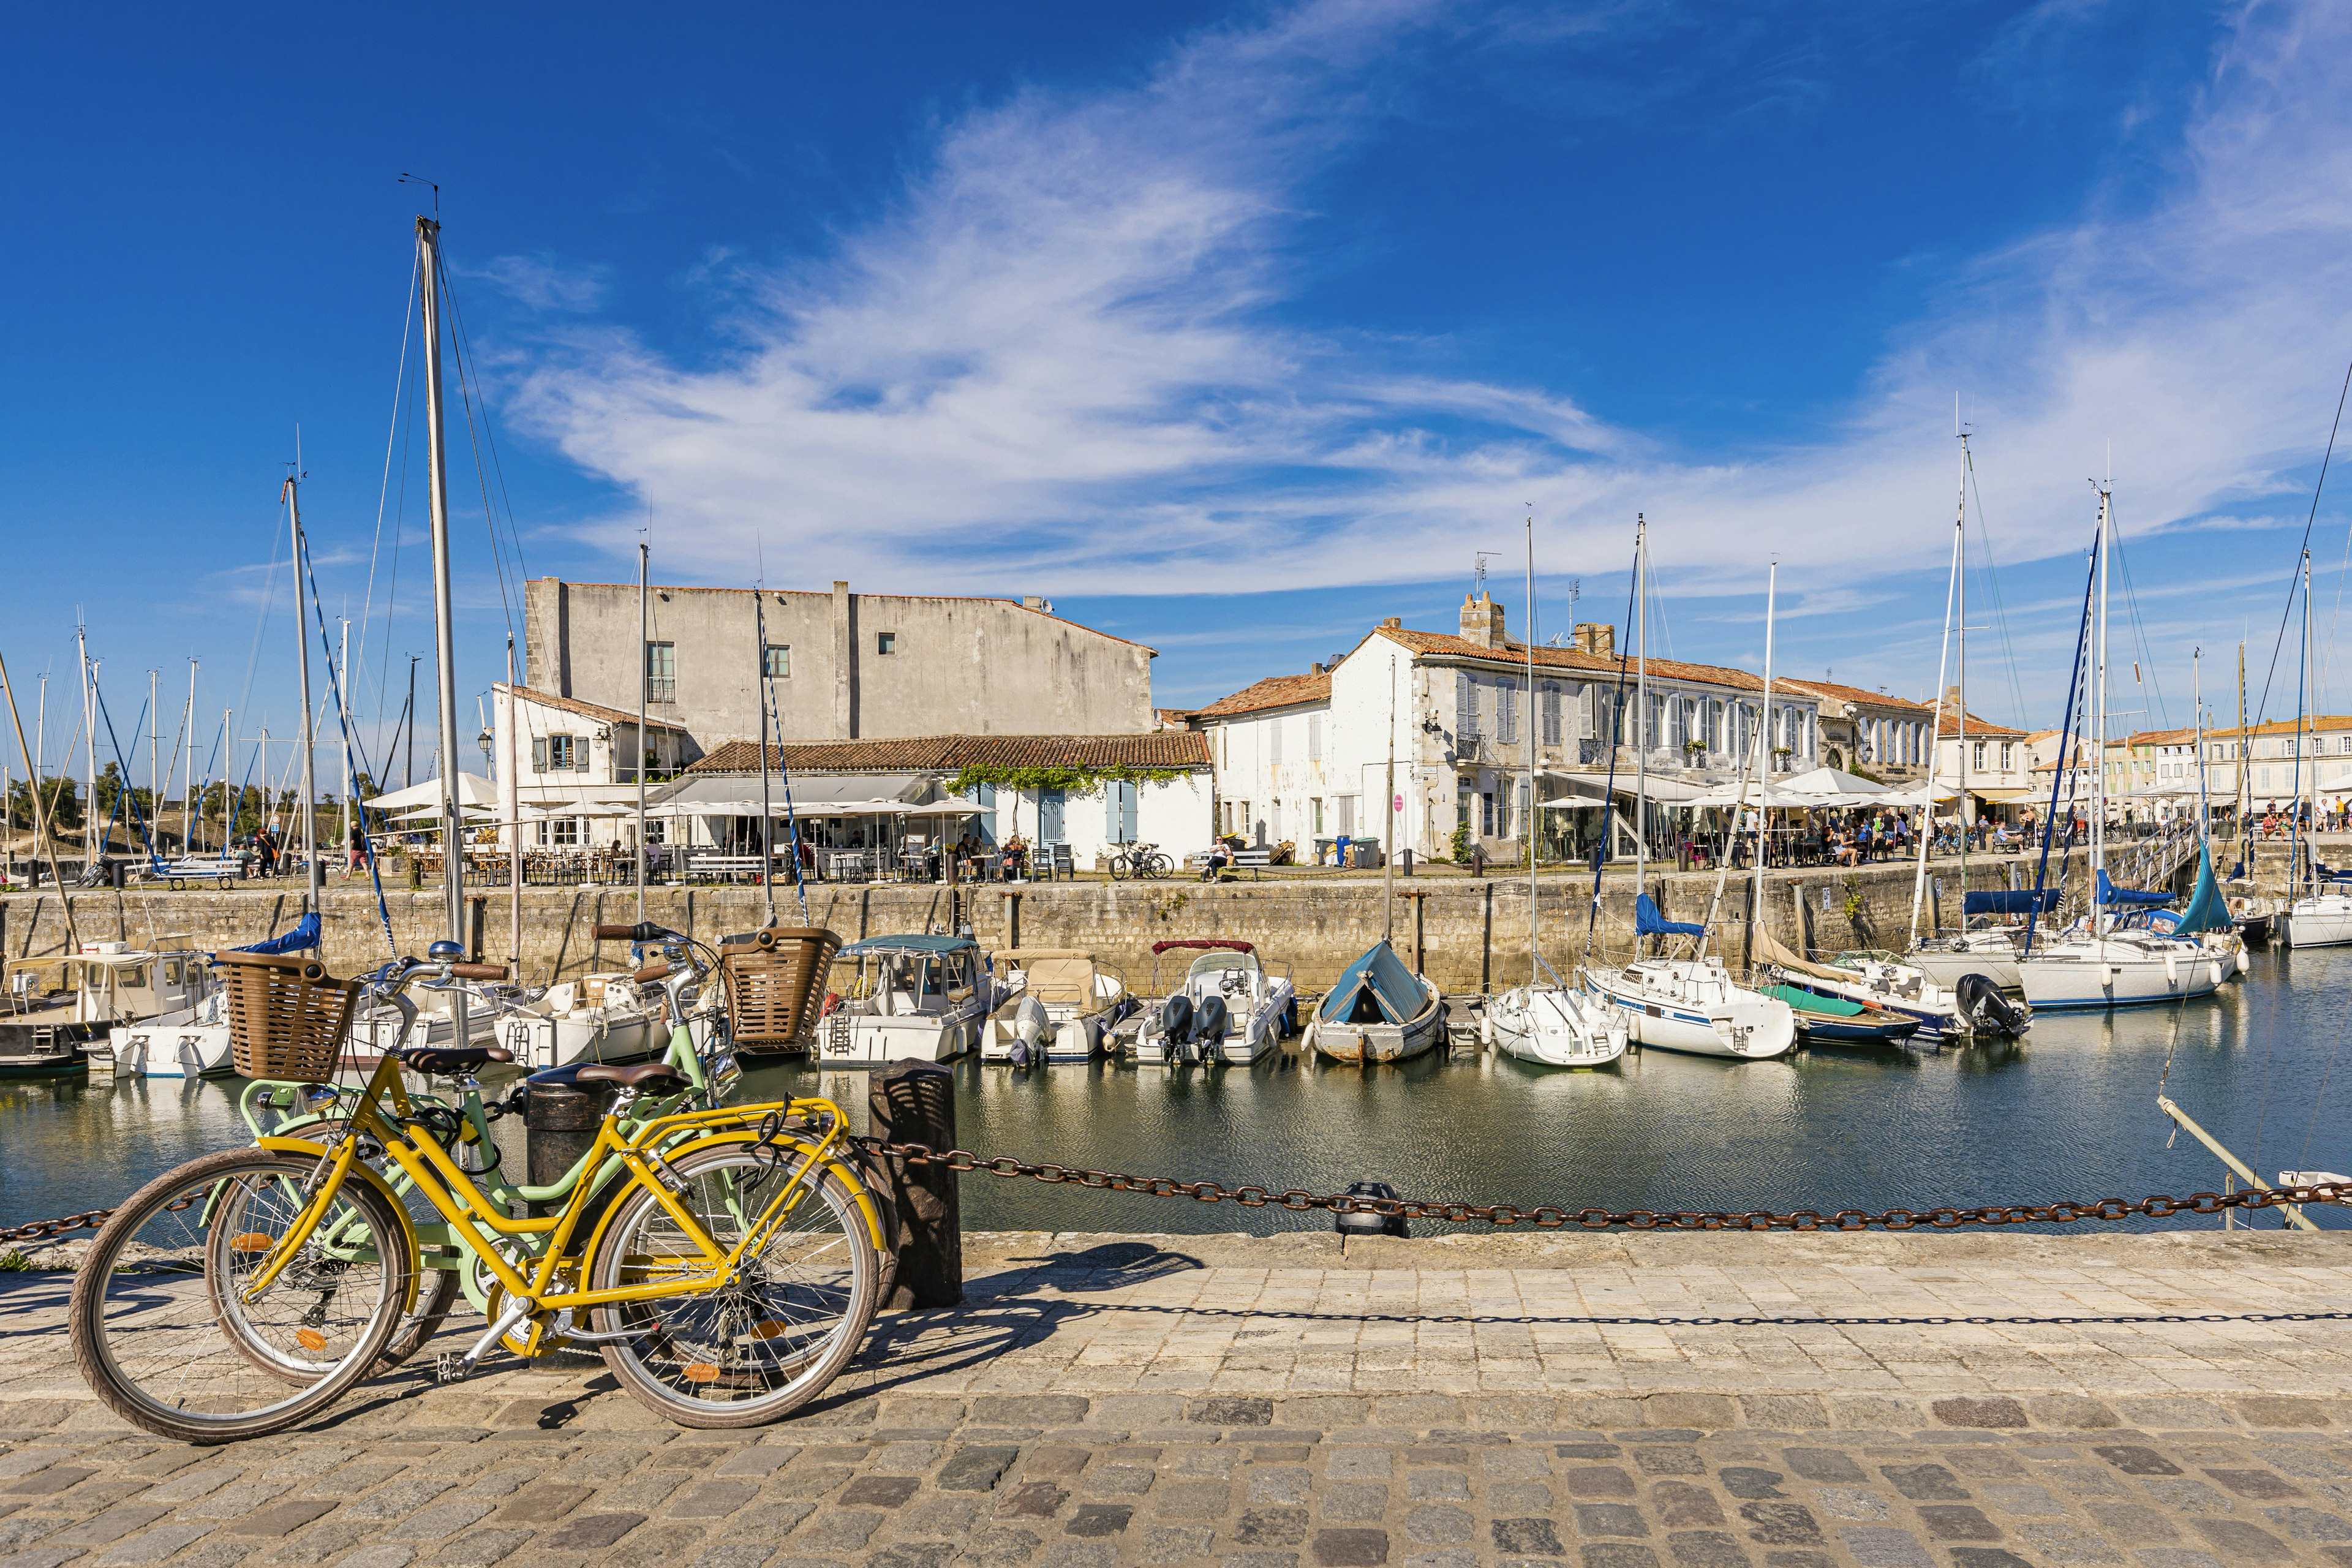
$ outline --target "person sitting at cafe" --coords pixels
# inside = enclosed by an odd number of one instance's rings
[[[1009,881],[1021,879],[1024,875],[1029,848],[1025,841],[1016,830],[1006,840],[1003,848],[1003,879]]]

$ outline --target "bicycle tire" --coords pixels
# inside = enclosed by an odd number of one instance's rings
[[[739,1428],[772,1423],[817,1397],[855,1358],[879,1303],[881,1264],[847,1183],[830,1166],[818,1171],[761,1255],[747,1259],[738,1286],[593,1309],[600,1333],[641,1330],[639,1338],[599,1346],[607,1365],[634,1398],[677,1425],[698,1428]],[[661,1269],[670,1216],[650,1190],[637,1185],[622,1198],[588,1268],[588,1289],[642,1283]],[[669,1157],[681,1184],[675,1194],[724,1246],[733,1226],[725,1211],[738,1202],[739,1184],[758,1187],[775,1180],[747,1145],[738,1143]],[[787,1278],[772,1277],[781,1261]]]
[[[300,1424],[369,1375],[399,1322],[413,1262],[397,1216],[372,1186],[348,1181],[337,1196],[340,1223],[363,1225],[375,1255],[373,1262],[327,1257],[315,1237],[254,1305],[271,1304],[268,1317],[241,1308],[238,1314],[256,1334],[273,1332],[272,1357],[256,1357],[254,1342],[228,1330],[220,1303],[240,1298],[222,1270],[268,1256],[268,1245],[248,1242],[259,1225],[291,1219],[299,1206],[284,1188],[299,1185],[318,1169],[316,1161],[246,1147],[205,1156],[153,1179],[121,1205],[94,1239],[74,1279],[68,1331],[79,1370],[101,1402],[135,1427],[175,1440],[204,1446],[262,1436]],[[346,1286],[365,1314],[334,1321],[328,1312]],[[289,1370],[300,1367],[318,1373],[288,1394]],[[294,1306],[315,1297],[299,1316],[288,1317]]]
[[[1122,854],[1111,858],[1108,869],[1111,879],[1117,880],[1128,879],[1134,869],[1131,862],[1126,855]]]
[[[1150,857],[1148,875],[1154,878],[1164,878],[1171,874],[1174,868],[1171,858],[1163,853],[1156,853]]]

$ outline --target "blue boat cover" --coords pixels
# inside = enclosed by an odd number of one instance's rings
[[[1327,1021],[1365,1023],[1383,1021],[1401,1026],[1420,1014],[1427,1005],[1427,994],[1408,967],[1384,940],[1375,945],[1349,965],[1318,1007],[1318,1016]]]
[[[1651,896],[1645,893],[1636,898],[1636,932],[1638,936],[1659,935],[1674,935],[1704,936],[1706,928],[1700,923],[1666,921]]]
[[[2175,933],[2183,935],[2210,931],[2220,931],[2232,929],[2234,921],[2214,879],[2209,846],[2200,849],[2200,872],[2189,901],[2175,928]]]
[[[2034,889],[1968,891],[1964,896],[1963,915],[1997,914],[2019,915],[2051,912],[2058,906],[2059,889],[2042,889],[2038,894]]]
[[[2097,902],[2104,906],[2130,906],[2151,907],[2172,903],[2177,896],[2166,890],[2147,890],[2119,889],[2112,884],[2103,868],[2097,876]]]
[[[319,913],[312,911],[304,915],[294,928],[277,937],[229,951],[267,955],[281,955],[302,950],[318,948],[320,944],[321,926]]]
[[[976,940],[965,936],[943,934],[906,934],[868,938],[841,948],[839,957],[880,952],[946,953],[977,949]]]

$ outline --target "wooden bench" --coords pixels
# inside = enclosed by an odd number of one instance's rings
[[[698,879],[725,878],[731,879],[741,876],[759,877],[764,869],[763,857],[756,855],[737,856],[733,855],[702,854],[688,857],[688,877]]]
[[[1235,870],[1248,869],[1255,879],[1262,879],[1260,874],[1271,864],[1272,849],[1260,847],[1239,850],[1234,857],[1233,866]]]
[[[229,887],[245,873],[242,859],[232,857],[199,857],[169,862],[156,861],[137,874],[142,880],[165,882],[174,890],[191,882],[212,881],[223,888]]]

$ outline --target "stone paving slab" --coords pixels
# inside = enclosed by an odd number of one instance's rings
[[[512,1363],[451,1389],[408,1370],[368,1385],[309,1429],[219,1449],[168,1445],[121,1426],[79,1386],[56,1331],[68,1275],[0,1276],[0,1568],[352,1564],[352,1568],[678,1564],[680,1568],[2015,1568],[2019,1564],[2352,1564],[2352,1321],[2244,1321],[2248,1316],[2352,1310],[2352,1247],[2334,1237],[2149,1233],[2038,1237],[1511,1237],[1339,1246],[1334,1237],[972,1237],[965,1308],[884,1318],[861,1363],[820,1409],[754,1432],[679,1432],[619,1393],[596,1359]],[[1592,1317],[2190,1317],[2211,1312],[2231,1322],[1592,1324]]]

